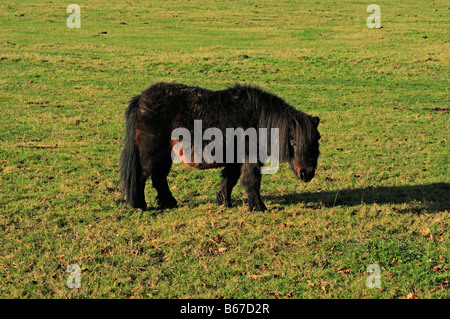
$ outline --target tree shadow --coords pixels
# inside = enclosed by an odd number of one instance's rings
[[[316,203],[318,207],[327,207],[327,208],[339,206],[344,207],[350,207],[365,204],[390,204],[401,205],[395,209],[403,213],[414,213],[419,214],[423,212],[432,213],[441,212],[450,209],[450,183],[432,183],[434,184],[422,185],[392,186],[380,187],[373,187],[349,189],[345,189],[330,191],[309,192],[279,196],[273,195],[268,195],[264,196],[263,200],[268,200],[273,203],[285,205],[291,205],[299,203]]]

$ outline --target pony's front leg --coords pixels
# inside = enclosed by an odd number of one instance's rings
[[[240,168],[241,168],[240,164],[227,164],[222,172],[222,177],[221,186],[220,190],[217,195],[217,199],[218,205],[225,205],[225,207],[232,207],[231,200],[231,195],[233,187],[235,186],[240,176]]]
[[[247,193],[248,197],[248,205],[250,211],[263,211],[267,210],[260,196],[260,185],[261,181],[260,164],[246,163],[242,165],[241,172],[241,183],[245,189]]]

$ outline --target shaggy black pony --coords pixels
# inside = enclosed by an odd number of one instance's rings
[[[120,174],[123,193],[127,202],[134,208],[147,209],[144,190],[146,181],[150,176],[153,186],[157,191],[157,199],[161,208],[169,208],[176,207],[177,203],[169,189],[167,178],[173,161],[172,148],[180,141],[172,139],[172,132],[178,128],[185,128],[193,134],[195,120],[202,120],[202,129],[217,128],[225,134],[227,128],[257,129],[264,128],[277,128],[279,133],[279,162],[289,162],[298,179],[308,183],[314,176],[319,154],[319,143],[320,135],[318,131],[319,118],[296,110],[280,98],[256,87],[237,85],[224,90],[215,91],[198,87],[174,83],[158,83],[152,85],[140,94],[132,99],[125,113],[126,123],[126,139],[121,158]],[[217,196],[218,204],[231,207],[231,192],[240,177],[248,196],[249,210],[263,211],[267,209],[260,197],[261,167],[263,163],[258,159],[257,163],[249,161],[247,153],[244,161],[226,161],[218,163],[194,162],[184,159],[185,164],[191,168],[204,169],[223,166],[221,186]],[[244,146],[248,152],[250,142],[246,141]],[[178,155],[184,156],[182,150]]]

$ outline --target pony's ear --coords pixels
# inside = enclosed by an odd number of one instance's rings
[[[320,118],[316,116],[313,116],[312,119],[313,122],[316,127],[318,127],[320,120]]]

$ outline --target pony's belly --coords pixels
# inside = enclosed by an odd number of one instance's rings
[[[171,140],[172,150],[172,160],[183,163],[187,167],[195,169],[209,169],[216,168],[224,166],[224,163],[217,163],[211,159],[202,157],[201,162],[196,162],[194,159],[194,148],[191,149],[191,156],[187,156],[184,152],[182,147],[178,148],[174,146],[180,142],[177,140]]]

